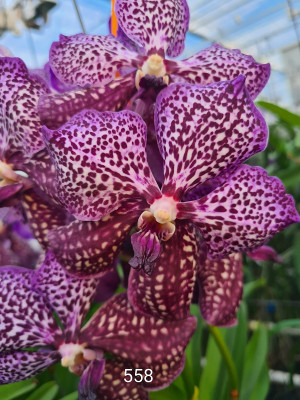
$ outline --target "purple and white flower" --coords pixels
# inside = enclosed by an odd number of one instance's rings
[[[60,81],[68,85],[78,86],[82,89],[59,95],[43,96],[39,103],[39,110],[43,123],[52,129],[57,128],[65,122],[73,115],[84,109],[91,108],[101,111],[113,111],[123,109],[138,89],[138,98],[146,88],[140,88],[141,79],[150,75],[165,84],[182,82],[205,85],[220,81],[232,80],[242,74],[246,77],[246,83],[250,96],[254,99],[264,87],[270,75],[270,64],[258,64],[251,56],[244,55],[238,50],[229,50],[215,44],[185,60],[178,61],[165,59],[166,56],[177,57],[184,50],[184,42],[189,22],[189,12],[186,0],[164,0],[154,3],[144,0],[116,0],[116,12],[119,28],[117,37],[80,34],[68,37],[62,35],[59,41],[52,44],[49,63],[51,70]]]
[[[50,365],[59,361],[73,372],[82,376],[79,386],[79,398],[83,400],[87,396],[96,396],[104,400],[120,399],[124,400],[141,399],[148,399],[147,390],[153,390],[167,386],[181,372],[184,365],[184,350],[195,329],[196,319],[192,317],[179,321],[164,321],[151,317],[147,317],[135,312],[128,302],[125,292],[114,297],[98,310],[85,326],[81,327],[94,295],[97,283],[95,279],[79,279],[67,276],[51,252],[49,253],[39,270],[33,271],[15,267],[7,267],[0,270],[2,289],[0,296],[1,300],[0,323],[1,328],[0,345],[0,383],[4,384],[28,378],[44,370]],[[125,368],[133,368],[151,369],[153,374],[153,380],[149,382],[127,384],[124,380]],[[58,316],[63,328],[59,327],[53,316],[53,311]],[[112,356],[105,360],[104,353],[108,353]]]
[[[58,130],[43,129],[45,140],[56,167],[58,184],[58,196],[68,211],[78,219],[70,227],[64,227],[54,231],[51,240],[54,252],[70,273],[86,276],[103,274],[118,252],[123,239],[130,231],[138,218],[139,231],[132,236],[132,242],[135,253],[131,265],[151,273],[161,251],[161,241],[168,241],[174,234],[180,219],[187,224],[191,222],[197,227],[205,244],[208,256],[220,258],[235,252],[244,252],[261,246],[276,233],[299,219],[292,197],[286,194],[283,186],[277,178],[269,177],[263,169],[240,164],[253,155],[265,148],[268,134],[264,119],[255,107],[245,86],[245,79],[241,76],[232,81],[227,81],[205,86],[174,84],[163,90],[158,96],[155,114],[156,134],[160,152],[164,160],[164,182],[162,188],[158,187],[147,163],[145,151],[147,130],[144,121],[136,114],[126,110],[118,113],[87,111],[80,112]],[[228,177],[214,190],[195,201],[182,201],[186,193],[207,182],[220,179],[222,175]],[[186,258],[183,251],[182,259]]]

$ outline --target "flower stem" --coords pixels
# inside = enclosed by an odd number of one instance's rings
[[[227,367],[229,373],[230,379],[231,389],[230,394],[230,398],[236,400],[238,399],[238,377],[236,367],[227,346],[221,333],[218,327],[217,327],[209,325],[208,326],[210,333],[214,339],[222,355]]]
[[[79,8],[77,4],[77,1],[75,0],[73,0],[73,2],[77,16],[83,33],[85,34],[86,32],[86,30],[80,13]]]

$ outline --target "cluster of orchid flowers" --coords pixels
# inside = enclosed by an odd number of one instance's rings
[[[13,252],[2,252],[3,264],[33,267],[16,260],[16,253],[23,254],[26,241],[32,234],[38,241],[43,251],[34,254],[35,269],[7,266],[1,267],[0,354],[0,383],[4,384],[32,377],[58,361],[80,377],[79,399],[130,400],[148,399],[148,391],[166,387],[180,374],[184,365],[184,351],[196,327],[195,318],[189,313],[196,280],[199,287],[199,305],[202,316],[210,325],[233,326],[242,295],[242,252],[257,258],[276,257],[271,249],[263,246],[274,234],[300,219],[292,197],[286,193],[282,183],[261,168],[242,164],[250,157],[266,147],[269,134],[264,119],[253,103],[269,79],[270,67],[259,63],[237,50],[228,50],[216,44],[183,61],[167,60],[182,53],[189,20],[189,12],[186,0],[151,2],[143,0],[116,0],[116,13],[118,20],[117,37],[80,34],[68,37],[63,36],[51,46],[49,62],[43,70],[28,70],[24,63],[3,49],[0,60],[0,100],[1,104],[0,169],[1,236],[16,231],[24,242]],[[126,292],[112,296],[104,285],[110,280],[116,279],[115,265],[121,261],[130,269]],[[151,369],[154,378],[139,383],[124,381],[125,368]],[[95,297],[107,300],[85,325],[84,320]]]

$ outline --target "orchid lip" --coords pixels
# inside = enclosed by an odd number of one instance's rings
[[[72,343],[64,343],[59,347],[59,351],[62,357],[61,362],[62,367],[67,367],[72,368],[84,361],[92,361],[98,357],[95,351],[91,349],[86,349],[84,344]]]
[[[13,165],[11,164],[7,164],[6,162],[0,161],[0,180],[1,178],[0,187],[5,186],[14,183],[23,183],[26,188],[30,188],[32,186],[27,174],[21,171],[14,171],[13,169]]]
[[[163,195],[160,199],[155,200],[153,204],[150,206],[150,210],[154,217],[158,223],[163,224],[174,221],[176,219],[177,213],[177,201],[175,201],[173,197],[171,197]]]
[[[141,69],[138,70],[136,74],[135,81],[136,88],[139,89],[140,85],[140,81],[143,77],[147,75],[154,76],[158,78],[163,78],[163,82],[167,84],[168,86],[169,82],[169,77],[166,73],[166,69],[163,58],[157,54],[151,54],[147,59],[142,66]]]

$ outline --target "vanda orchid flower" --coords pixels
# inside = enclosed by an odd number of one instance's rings
[[[155,390],[169,385],[182,371],[184,364],[184,350],[196,327],[196,319],[192,316],[180,321],[165,321],[151,317],[146,317],[134,311],[127,300],[126,292],[112,298],[97,311],[85,326],[81,327],[95,291],[97,280],[93,279],[86,280],[69,277],[60,266],[52,253],[48,253],[42,266],[36,272],[14,267],[0,268],[1,290],[1,301],[0,322],[1,326],[0,347],[0,384],[19,381],[35,375],[60,360],[62,365],[81,376],[79,387],[79,399],[124,400],[148,400],[147,390]],[[149,378],[140,383],[124,381],[125,368],[141,368]],[[59,318],[63,328],[59,327],[53,316],[54,311]]]
[[[40,96],[49,92],[48,86],[40,77],[28,70],[23,61],[18,58],[8,57],[0,57],[0,166],[0,207],[11,206],[21,203],[33,234],[43,246],[47,247],[47,232],[51,229],[66,223],[66,213],[56,205],[55,171],[51,160],[45,146],[41,131],[41,123],[37,111],[37,103]],[[26,177],[20,171],[26,173]]]
[[[91,108],[101,111],[113,111],[122,109],[139,88],[141,79],[149,74],[166,84],[179,81],[203,85],[235,78],[242,74],[246,77],[246,85],[253,100],[267,83],[270,73],[270,64],[258,64],[251,56],[244,55],[238,50],[228,50],[219,45],[215,44],[185,60],[179,61],[166,60],[165,56],[176,57],[183,51],[185,37],[189,23],[189,12],[186,0],[162,0],[153,2],[145,0],[116,0],[115,8],[119,26],[118,37],[80,34],[68,37],[62,35],[59,42],[54,42],[50,50],[49,63],[52,71],[61,82],[83,89],[60,95],[43,96],[39,103],[39,110],[43,123],[52,129],[60,126],[71,116],[84,109]]]
[[[110,268],[123,240],[137,220],[140,231],[131,236],[135,255],[130,264],[151,274],[154,265],[160,254],[160,242],[170,240],[175,233],[180,247],[180,258],[183,263],[190,258],[191,243],[196,242],[196,234],[188,228],[190,221],[198,228],[210,257],[223,257],[230,253],[247,251],[260,246],[276,233],[290,224],[300,220],[292,197],[286,194],[282,183],[276,178],[269,177],[263,169],[240,164],[254,154],[264,149],[267,141],[267,128],[263,118],[254,105],[246,89],[244,76],[231,81],[221,82],[206,86],[172,84],[158,95],[155,114],[156,134],[161,154],[164,160],[164,182],[161,190],[152,175],[146,160],[145,151],[147,128],[140,116],[130,111],[124,111],[117,113],[86,110],[78,114],[58,130],[43,129],[45,141],[56,166],[58,183],[58,196],[69,212],[81,221],[74,221],[70,226],[57,229],[50,234],[51,246],[62,264],[72,273],[82,276],[101,275]],[[183,197],[188,191],[225,172],[233,170],[226,182],[207,195],[195,201],[182,202]],[[183,224],[183,229],[176,229]]]

